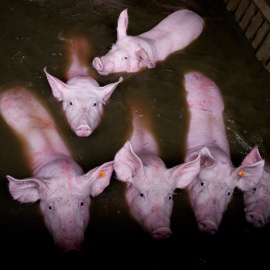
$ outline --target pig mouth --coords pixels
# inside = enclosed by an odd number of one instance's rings
[[[75,131],[76,135],[80,137],[88,137],[92,132],[92,130],[89,125],[86,124],[82,124],[78,126]]]

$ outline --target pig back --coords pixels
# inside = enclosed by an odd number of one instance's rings
[[[225,127],[223,117],[224,103],[219,89],[214,82],[202,74],[194,72],[192,72],[185,74],[185,89],[187,93],[187,104],[190,114],[190,126],[188,136],[188,149],[200,146],[204,146],[216,144],[229,155],[229,148],[226,136]]]

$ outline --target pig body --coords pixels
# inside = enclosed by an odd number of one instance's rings
[[[106,103],[117,86],[123,79],[121,77],[118,82],[106,85],[107,86],[100,87],[96,80],[89,76],[87,67],[80,57],[83,55],[80,50],[88,50],[87,41],[81,38],[79,39],[74,38],[71,43],[68,43],[68,53],[70,60],[70,66],[66,73],[67,82],[65,83],[51,75],[44,69],[46,75],[54,96],[57,100],[62,102],[63,108],[64,111],[69,124],[76,134],[77,136],[84,137],[89,136],[98,125],[101,119],[103,112],[103,107]]]
[[[156,62],[164,60],[168,55],[185,47],[198,37],[202,33],[204,21],[200,16],[189,10],[180,10],[173,13],[168,16],[152,29],[137,36],[130,36],[126,34],[128,23],[128,19],[127,10],[123,10],[118,19],[117,36],[117,42],[106,55],[100,58],[96,57],[93,61],[93,67],[102,75],[106,75],[117,72],[138,72],[142,67],[154,68]]]
[[[7,91],[0,96],[0,108],[1,114],[6,122],[19,137],[22,141],[29,165],[33,170],[33,176],[20,180],[7,176],[9,183],[9,189],[13,198],[23,203],[30,203],[40,200],[40,207],[43,214],[45,223],[49,231],[53,236],[55,244],[63,250],[75,249],[79,249],[84,239],[84,233],[89,221],[90,195],[95,196],[101,193],[109,183],[113,168],[113,162],[106,163],[84,174],[82,169],[73,159],[68,148],[57,131],[54,121],[46,110],[37,99],[35,99],[25,88],[20,88]]]
[[[263,174],[257,186],[252,189],[248,191],[244,192],[245,215],[247,221],[257,228],[261,228],[267,223],[269,223],[270,219],[270,166],[266,162]],[[245,164],[245,159],[243,163]]]
[[[162,160],[158,157],[159,151],[158,146],[152,133],[148,130],[149,126],[149,121],[146,128],[143,117],[139,117],[133,111],[133,132],[131,138],[115,156],[115,161],[114,168],[118,179],[127,183],[126,192],[126,199],[132,215],[151,236],[153,239],[165,239],[171,236],[170,224],[170,220],[173,204],[173,193],[176,188],[182,188],[186,187],[198,172],[194,171],[190,172],[190,167],[199,169],[199,158],[193,160],[187,163],[168,169]]]
[[[250,160],[250,164],[234,168],[230,158],[230,153],[225,131],[225,127],[223,119],[223,114],[224,106],[220,92],[216,84],[204,75],[199,73],[192,72],[185,75],[185,87],[187,94],[187,102],[190,113],[190,124],[187,141],[187,152],[185,160],[188,161],[200,154],[201,166],[199,173],[188,187],[190,200],[194,210],[199,229],[210,234],[215,234],[222,219],[223,214],[232,196],[235,187],[245,191],[254,187],[258,182],[263,172],[264,160],[261,159],[257,148],[253,149],[246,159]]]

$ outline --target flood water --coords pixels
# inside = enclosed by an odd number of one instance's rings
[[[183,86],[183,74],[192,70],[202,72],[216,82],[222,93],[225,105],[224,115],[232,160],[235,166],[239,165],[244,157],[254,146],[258,146],[263,157],[270,160],[270,75],[255,58],[254,52],[232,14],[227,11],[222,0],[193,0],[189,1],[169,0],[80,0],[76,1],[68,0],[4,0],[0,6],[0,92],[11,86],[22,85],[30,89],[34,95],[42,99],[54,117],[66,141],[71,147],[75,160],[87,171],[94,167],[111,160],[127,139],[131,126],[129,111],[129,105],[132,100],[139,99],[143,101],[142,114],[151,116],[154,120],[155,133],[162,151],[162,158],[169,168],[183,161],[188,123],[188,114]],[[143,269],[216,269],[228,267],[235,269],[254,266],[258,269],[268,261],[268,251],[265,247],[270,235],[269,224],[262,229],[255,229],[245,221],[242,193],[237,190],[224,216],[217,235],[211,237],[199,232],[186,192],[177,190],[174,199],[174,206],[171,222],[172,238],[164,241],[153,241],[130,216],[124,197],[125,185],[112,177],[110,186],[100,195],[92,200],[90,221],[86,234],[82,253],[76,255],[76,263],[86,262],[89,269],[114,267],[120,269],[138,268]],[[182,8],[192,9],[205,19],[205,29],[196,41],[183,50],[172,55],[153,69],[134,74],[121,74],[125,80],[117,87],[105,109],[102,122],[93,134],[87,138],[79,138],[72,132],[66,121],[60,104],[53,98],[43,70],[46,65],[51,74],[64,80],[67,61],[65,48],[67,35],[72,34],[80,34],[87,38],[92,46],[89,62],[96,56],[104,55],[116,40],[116,27],[119,13],[128,7],[129,21],[128,35],[136,35],[148,30],[172,12]],[[18,178],[28,177],[33,173],[24,159],[22,144],[0,118],[0,247],[0,263],[10,257],[22,265],[35,265],[33,258],[38,259],[41,266],[44,262],[54,264],[56,259],[65,262],[73,259],[72,255],[60,256],[44,224],[38,204],[20,204],[13,200],[8,190],[8,182],[4,176],[8,174]],[[119,74],[102,77],[91,68],[96,80],[102,85],[118,80]]]

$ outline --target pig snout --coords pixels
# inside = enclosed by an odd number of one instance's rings
[[[81,251],[81,247],[84,240],[84,237],[83,232],[77,233],[79,232],[71,232],[70,234],[64,235],[58,235],[54,240],[55,245],[64,253],[71,251]]]
[[[92,66],[93,64],[93,66],[98,72],[103,70],[103,65],[100,58],[96,57],[93,59]]]
[[[88,137],[92,132],[92,130],[89,125],[85,124],[81,124],[76,128],[75,132],[77,136],[82,137]]]
[[[254,227],[258,228],[262,228],[265,224],[265,220],[263,215],[258,211],[254,212],[248,212],[245,217],[246,217],[246,219],[249,223],[253,224]]]
[[[114,63],[110,61],[106,61],[103,59],[102,59],[103,57],[100,58],[96,57],[93,60],[92,64],[94,68],[98,71],[99,74],[103,75],[107,75],[112,72],[113,72],[114,67]]]
[[[167,239],[171,237],[172,233],[173,232],[169,229],[171,228],[165,227],[161,227],[157,229],[151,233],[151,237],[154,239],[160,240],[165,239]]]
[[[198,221],[198,228],[200,231],[208,233],[209,235],[213,235],[217,233],[218,231],[218,227],[215,221],[214,221],[210,219],[208,219],[204,220]]]

